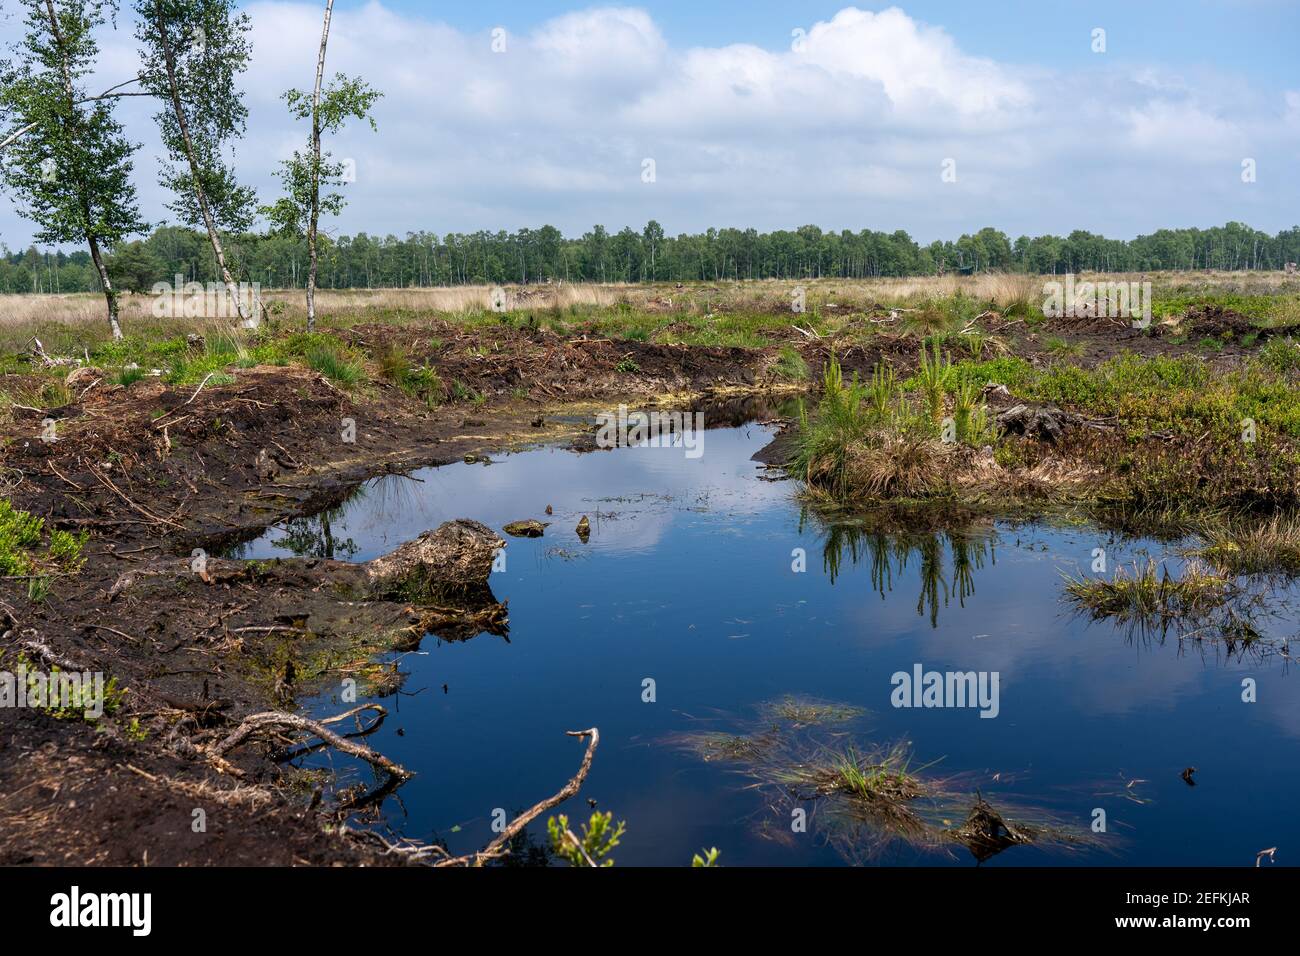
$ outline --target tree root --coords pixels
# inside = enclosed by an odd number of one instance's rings
[[[400,780],[409,779],[414,774],[366,746],[344,737],[327,728],[324,724],[335,723],[366,710],[376,711],[382,719],[388,711],[379,704],[369,703],[323,721],[318,721],[298,715],[275,711],[263,712],[246,717],[229,735],[219,742],[203,749],[210,760],[220,769],[235,776],[243,774],[224,759],[226,754],[250,738],[264,731],[275,729],[287,729],[313,734],[335,749],[362,760]]]

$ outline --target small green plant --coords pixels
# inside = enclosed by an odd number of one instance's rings
[[[29,600],[34,604],[41,604],[46,601],[51,590],[51,579],[47,576],[33,576],[28,579],[27,595]]]
[[[877,422],[883,423],[889,420],[891,411],[899,395],[895,373],[892,366],[878,364],[874,370],[872,379],[867,389],[868,402],[873,415]]]
[[[633,374],[639,372],[640,368],[639,364],[629,356],[625,356],[615,365],[615,371],[621,374]]]
[[[450,393],[453,400],[458,401],[466,401],[479,403],[484,400],[481,395],[474,389],[470,386],[462,382],[458,379],[454,379],[450,389]]]
[[[29,583],[29,595],[35,600],[43,600],[48,593],[48,579],[43,586],[37,583],[47,573],[75,573],[83,564],[82,549],[88,537],[86,532],[75,534],[57,529],[51,532],[43,552],[41,546],[44,535],[44,519],[13,507],[8,499],[0,499],[0,575],[14,577],[33,575]]]
[[[404,391],[423,400],[430,409],[440,405],[446,396],[446,389],[437,370],[431,366],[425,365],[409,370],[402,385]]]
[[[607,856],[618,844],[625,831],[625,821],[613,826],[613,812],[594,812],[588,823],[583,825],[581,838],[570,830],[568,817],[562,814],[548,819],[547,826],[553,852],[574,867],[612,867],[615,861]]]
[[[34,562],[30,552],[40,541],[44,520],[30,513],[14,509],[8,499],[0,499],[0,572],[7,576],[18,576],[28,573]]]
[[[968,380],[959,384],[954,393],[954,409],[953,414],[957,441],[975,447],[993,443],[987,411],[981,399],[981,389],[972,381]]]
[[[376,355],[376,360],[381,378],[401,388],[406,388],[411,372],[411,365],[408,355],[399,345],[391,344]]]
[[[937,342],[933,347],[932,355],[923,343],[920,352],[920,363],[916,380],[924,400],[931,422],[937,425],[942,421],[943,417],[945,395],[953,378],[953,372],[951,363],[947,356],[940,353]]]
[[[720,851],[715,847],[703,850],[702,855],[698,853],[693,856],[691,864],[692,868],[710,868],[719,866]]]

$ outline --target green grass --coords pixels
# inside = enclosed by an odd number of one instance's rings
[[[57,573],[76,573],[84,562],[82,551],[88,536],[85,532],[76,535],[56,528],[45,535],[45,522],[43,518],[15,508],[8,499],[0,499],[0,575],[12,577],[38,576]]]
[[[311,347],[304,355],[309,368],[323,375],[336,384],[348,389],[354,388],[365,379],[364,368],[360,360],[345,354],[337,348],[322,344]]]
[[[113,378],[114,383],[123,386],[128,386],[147,377],[146,372],[138,366],[123,367]]]
[[[773,374],[780,380],[791,382],[799,382],[807,380],[810,375],[809,365],[796,349],[786,346],[781,349],[777,360],[773,367]]]

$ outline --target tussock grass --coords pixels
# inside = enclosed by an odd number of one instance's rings
[[[869,383],[845,382],[840,365],[833,356],[824,368],[822,397],[814,415],[801,406],[792,470],[812,492],[841,500],[853,498],[930,498],[950,493],[958,444],[972,446],[991,440],[991,429],[978,387],[957,381],[951,361],[937,349],[922,346],[919,373],[912,379],[899,384],[891,368],[877,366]],[[954,409],[951,440],[943,440],[948,427],[944,416],[951,393]],[[919,396],[919,410],[911,396]]]
[[[1110,580],[1099,578],[1066,578],[1066,595],[1077,608],[1088,611],[1096,618],[1111,618],[1119,621],[1166,622],[1175,619],[1196,617],[1225,605],[1236,592],[1230,579],[1198,564],[1189,564],[1181,577],[1174,577],[1152,558],[1145,563],[1135,562],[1131,572],[1120,566]]]
[[[307,364],[311,369],[320,373],[335,383],[346,388],[354,388],[364,380],[364,368],[359,360],[326,345],[318,345],[309,349],[305,356]]]
[[[772,369],[774,375],[781,380],[795,382],[807,380],[810,374],[809,366],[797,350],[787,346],[781,349],[777,360]]]
[[[1233,519],[1226,522],[1202,525],[1198,533],[1204,543],[1190,552],[1225,574],[1242,575],[1275,573],[1293,576],[1300,575],[1300,515],[1275,515],[1267,520]]]

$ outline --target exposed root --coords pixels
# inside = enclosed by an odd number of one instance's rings
[[[380,705],[371,702],[324,721],[318,721],[295,714],[273,711],[254,714],[244,719],[238,727],[221,741],[203,749],[208,757],[219,769],[240,777],[241,772],[224,759],[227,753],[255,735],[274,729],[288,729],[313,734],[335,749],[362,760],[400,780],[407,780],[414,774],[368,747],[339,735],[327,728],[325,723],[335,723],[365,710],[375,710],[382,718],[388,711]]]

